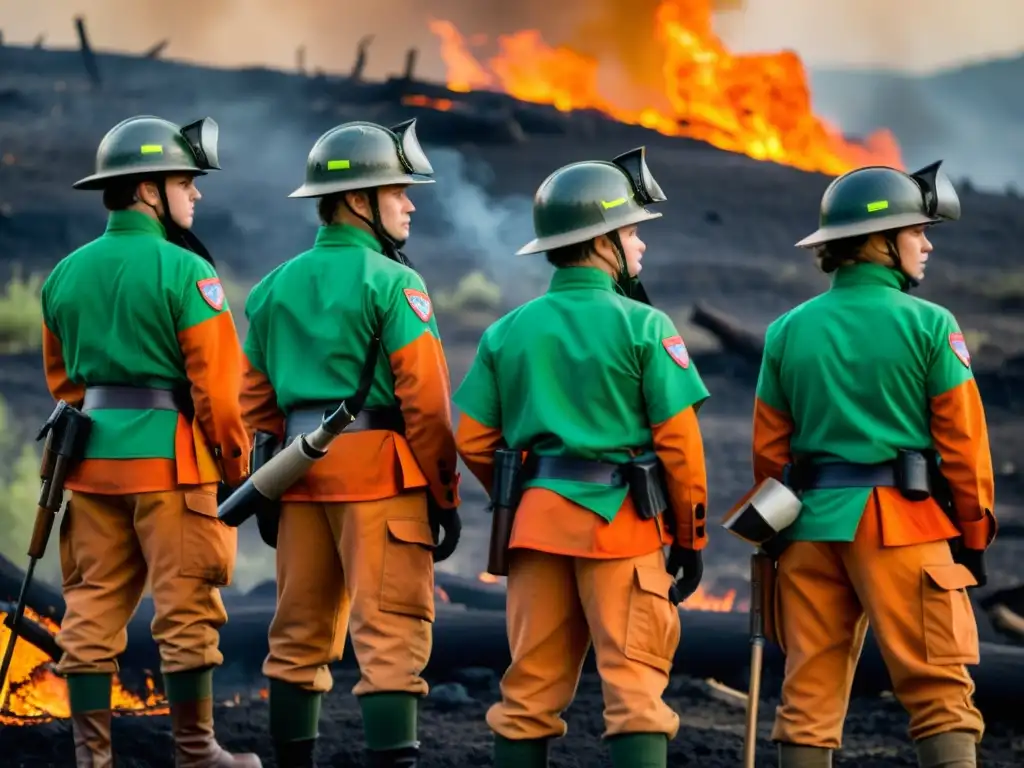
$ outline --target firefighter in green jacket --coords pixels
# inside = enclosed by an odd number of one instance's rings
[[[697,410],[709,395],[678,331],[666,314],[633,297],[642,295],[637,279],[645,246],[638,236],[638,224],[662,216],[645,207],[666,199],[647,168],[642,147],[613,160],[574,163],[556,171],[539,187],[533,209],[537,237],[518,253],[545,252],[555,270],[548,293],[508,313],[484,332],[475,360],[454,397],[461,412],[456,441],[465,464],[489,491],[506,483],[495,479],[495,452],[506,449],[528,454],[517,481],[522,485],[508,547],[508,624],[512,662],[501,682],[501,700],[488,711],[487,722],[495,734],[494,756],[496,768],[542,768],[548,764],[548,743],[567,732],[562,715],[574,696],[585,655],[593,641],[605,698],[605,735],[616,768],[665,768],[668,742],[678,732],[679,716],[662,700],[680,636],[679,603],[695,591],[702,577],[702,551],[707,543],[707,483]],[[663,545],[672,545],[667,562]]]
[[[111,767],[111,679],[127,640],[126,627],[147,585],[152,589],[155,613],[151,631],[160,651],[165,693],[170,706],[177,765],[192,768],[259,767],[258,757],[225,753],[213,736],[212,670],[224,660],[218,648],[218,629],[228,620],[218,590],[230,582],[235,560],[236,532],[217,519],[216,489],[221,481],[237,486],[247,476],[249,444],[240,412],[241,349],[223,288],[206,251],[189,232],[198,195],[194,179],[217,166],[215,123],[208,119],[181,127],[156,117],[140,116],[123,121],[109,131],[98,148],[95,173],[75,184],[76,189],[101,190],[109,216],[105,233],[59,262],[41,288],[45,377],[52,396],[84,410],[93,421],[84,457],[65,481],[71,497],[60,527],[60,554],[66,610],[56,639],[63,652],[57,668],[67,679],[77,763],[82,768]]]
[[[333,686],[328,664],[340,657],[349,630],[362,677],[352,691],[360,702],[370,765],[381,768],[413,768],[418,764],[417,709],[428,688],[421,674],[429,658],[432,640],[434,562],[450,556],[459,538],[457,456],[452,432],[449,376],[430,297],[423,281],[402,253],[414,207],[406,192],[411,185],[432,183],[432,169],[416,138],[414,120],[391,128],[365,122],[345,123],[326,132],[309,152],[305,183],[290,196],[316,199],[321,224],[313,248],[285,262],[253,288],[245,307],[251,325],[245,343],[244,416],[250,431],[263,433],[280,443],[319,426],[324,411],[358,391],[365,362],[378,352],[364,409],[308,474],[283,494],[276,536],[278,605],[270,629],[264,672],[270,679],[270,727],[279,767],[300,768],[313,765],[322,696]]]
[[[797,245],[817,249],[820,267],[833,278],[830,290],[794,308],[769,325],[755,403],[753,458],[756,483],[779,479],[798,492],[803,505],[794,522],[777,537],[776,635],[786,655],[785,676],[773,734],[783,768],[826,768],[839,745],[856,665],[869,624],[881,647],[897,698],[908,712],[921,768],[973,768],[983,729],[982,716],[972,702],[973,684],[966,665],[979,662],[978,629],[966,589],[985,584],[984,552],[995,536],[993,472],[985,416],[962,330],[949,310],[909,294],[922,278],[931,249],[928,226],[960,217],[959,197],[937,163],[912,174],[885,167],[860,168],[833,181],[823,196],[819,229]]]

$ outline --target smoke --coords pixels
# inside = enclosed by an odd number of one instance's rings
[[[514,256],[515,252],[533,237],[532,200],[522,196],[498,197],[489,194],[485,188],[493,179],[491,168],[485,163],[472,163],[460,152],[446,147],[428,150],[437,180],[429,206],[424,206],[425,217],[445,223],[439,247],[449,250],[456,248],[501,288],[503,303],[518,304],[535,297],[544,290],[550,275],[550,268],[542,256]]]

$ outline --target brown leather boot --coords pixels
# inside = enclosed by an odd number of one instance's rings
[[[942,733],[916,741],[915,746],[920,768],[976,768],[977,764],[976,736],[972,733],[960,731]]]
[[[262,768],[262,763],[258,756],[251,753],[234,755],[224,750],[215,739],[213,716],[213,698],[203,698],[198,700],[175,703],[171,705],[172,732],[176,743],[176,768]]]
[[[111,743],[111,728],[112,712],[108,709],[74,713],[71,718],[77,768],[113,768],[113,755]]]
[[[794,744],[781,742],[778,746],[779,768],[832,768],[832,750],[827,748]]]

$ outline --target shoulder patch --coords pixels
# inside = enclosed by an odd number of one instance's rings
[[[410,306],[417,316],[425,323],[431,319],[433,311],[431,300],[426,293],[412,288],[407,288],[403,291]]]
[[[970,367],[971,357],[962,333],[961,332],[950,333],[948,339],[950,347],[965,367]]]
[[[223,309],[225,298],[225,291],[218,276],[197,281],[197,286],[201,296],[211,308],[217,311]]]
[[[662,345],[671,357],[682,369],[688,369],[690,362],[688,351],[681,337],[677,335],[662,340]]]

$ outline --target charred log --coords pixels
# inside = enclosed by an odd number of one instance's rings
[[[418,48],[411,48],[406,53],[405,62],[402,79],[412,82],[415,78],[415,71],[419,53]]]
[[[61,591],[36,578],[30,585],[27,596],[27,606],[36,613],[59,623],[65,611],[65,604]],[[22,581],[25,574],[24,570],[0,554],[0,603],[15,603],[19,597]]]
[[[102,84],[102,80],[96,57],[91,47],[85,26],[85,22],[83,16],[75,16],[75,25],[80,45],[83,60],[83,64],[90,79],[95,87],[100,87]]]
[[[154,45],[143,54],[143,57],[147,59],[158,59],[169,44],[169,39],[163,39]]]
[[[350,75],[351,80],[357,82],[362,81],[367,59],[369,46],[374,40],[375,35],[367,35],[360,39],[357,48],[357,57]]]
[[[713,334],[727,350],[751,362],[760,363],[764,347],[763,335],[745,328],[729,315],[704,304],[697,303],[690,318],[692,322]]]

